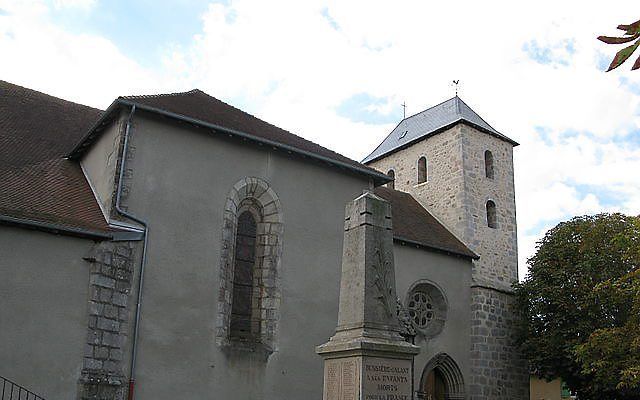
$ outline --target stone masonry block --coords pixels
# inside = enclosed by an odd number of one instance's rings
[[[115,286],[115,280],[106,276],[98,274],[92,274],[90,279],[90,283],[95,285],[98,286],[106,288],[114,288]]]

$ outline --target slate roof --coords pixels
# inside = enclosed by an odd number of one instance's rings
[[[137,108],[208,127],[261,142],[280,148],[314,158],[370,176],[379,184],[389,182],[388,177],[380,172],[285,130],[271,124],[213,97],[198,89],[186,92],[156,95],[126,96],[118,98],[105,114],[104,119],[109,118],[109,113],[119,105],[130,106],[135,104]],[[84,151],[99,136],[99,130],[94,130],[71,153],[72,158],[78,158]]]
[[[448,253],[470,258],[476,259],[479,257],[459,240],[413,197],[408,193],[395,190],[385,187],[378,187],[373,190],[375,194],[391,203],[394,239]]]
[[[481,131],[517,146],[518,143],[498,132],[485,121],[463,101],[457,95],[455,97],[419,113],[402,120],[374,151],[365,158],[362,162],[366,164],[408,146],[414,142],[443,131],[458,123],[466,123]]]

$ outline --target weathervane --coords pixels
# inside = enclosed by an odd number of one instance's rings
[[[458,87],[460,80],[453,80],[452,83],[455,88],[455,96],[459,95],[458,94]]]
[[[406,101],[401,104],[401,105],[403,108],[403,119],[407,118],[406,117]]]

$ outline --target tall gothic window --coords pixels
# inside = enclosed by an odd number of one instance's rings
[[[488,150],[486,150],[484,154],[485,162],[485,170],[486,176],[487,178],[494,179],[494,161],[492,152]]]
[[[486,204],[487,223],[488,227],[493,228],[497,228],[497,222],[496,207],[495,203],[491,200],[488,200]]]
[[[386,186],[392,189],[395,189],[395,173],[392,169],[388,171],[387,175],[392,179]]]
[[[423,157],[420,157],[418,161],[417,172],[417,183],[422,183],[427,182],[428,176],[428,170],[427,161],[426,157],[422,156]]]
[[[256,240],[257,226],[255,218],[250,211],[244,211],[239,215],[235,243],[235,251],[232,286],[232,303],[230,325],[230,334],[232,338],[248,340],[258,338],[260,334],[259,315],[255,315],[260,308],[258,304],[259,298],[254,296],[255,290],[254,276],[256,253]]]

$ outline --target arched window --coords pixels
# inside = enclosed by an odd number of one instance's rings
[[[490,179],[494,179],[494,161],[492,152],[488,150],[486,150],[484,154],[485,162],[485,171],[486,177]]]
[[[497,220],[496,207],[495,203],[491,200],[488,200],[486,204],[487,223],[488,227],[493,228],[497,228]]]
[[[417,182],[418,184],[422,183],[427,182],[428,178],[428,166],[426,157],[423,156],[419,158],[417,168]]]
[[[256,177],[246,177],[236,183],[231,189],[224,208],[220,260],[219,278],[220,286],[218,296],[216,330],[216,343],[220,346],[227,347],[267,357],[278,348],[276,336],[281,304],[280,270],[284,228],[281,204],[277,195],[268,182]]]
[[[260,316],[255,314],[260,310],[259,298],[253,295],[258,291],[254,277],[256,253],[256,241],[257,225],[253,214],[249,211],[243,211],[238,218],[237,230],[235,241],[235,248],[232,284],[232,303],[230,325],[230,337],[234,339],[251,340],[260,337]]]
[[[391,189],[395,189],[395,173],[392,169],[388,171],[387,175],[392,179],[387,185],[387,187]]]

